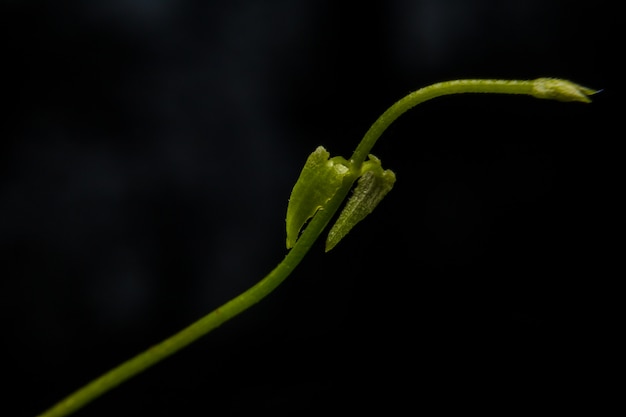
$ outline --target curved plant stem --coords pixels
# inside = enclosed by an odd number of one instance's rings
[[[57,417],[66,416],[78,410],[98,397],[192,343],[227,321],[251,307],[270,293],[288,277],[295,267],[299,264],[326,226],[350,190],[351,182],[346,182],[340,189],[341,198],[337,198],[328,205],[325,210],[321,210],[310,222],[294,246],[280,263],[264,278],[248,290],[244,292],[177,333],[116,367],[79,389],[43,413],[39,417]]]
[[[192,343],[227,321],[246,310],[269,294],[286,279],[303,258],[327,225],[349,192],[356,177],[351,175],[342,185],[340,189],[324,208],[318,211],[281,263],[259,282],[246,291],[174,335],[123,363],[79,389],[43,413],[39,417],[57,417],[69,415],[120,384]],[[353,171],[358,172],[363,162],[378,139],[390,124],[406,111],[418,104],[439,96],[462,93],[482,93],[525,94],[537,97],[567,101],[576,101],[589,102],[588,98],[594,91],[563,80],[543,78],[531,81],[477,80],[462,80],[439,83],[421,89],[408,95],[391,106],[369,129],[353,154],[351,160]]]
[[[479,79],[457,80],[438,83],[425,87],[409,94],[387,109],[374,123],[366,133],[353,154],[351,160],[358,169],[365,159],[378,139],[391,123],[408,110],[419,104],[437,97],[454,94],[473,93],[518,94],[528,95],[538,98],[551,99],[561,101],[571,101],[590,102],[588,96],[596,93],[597,91],[581,86],[566,80],[550,78],[540,78],[533,80],[513,80]]]

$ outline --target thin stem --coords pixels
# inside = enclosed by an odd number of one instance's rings
[[[334,215],[349,192],[356,177],[354,174],[347,179],[326,206],[318,211],[282,262],[263,279],[246,291],[174,335],[123,363],[79,389],[43,413],[39,417],[56,417],[67,416],[120,384],[192,343],[227,321],[251,307],[265,297],[284,281],[301,261]],[[543,78],[532,81],[475,80],[462,80],[438,83],[421,89],[408,95],[391,106],[369,129],[351,158],[353,172],[359,172],[361,165],[378,139],[389,125],[402,114],[419,103],[444,95],[463,93],[484,93],[527,94],[535,97],[553,99],[564,101],[576,101],[589,102],[588,98],[594,91],[563,80]]]
[[[310,222],[294,246],[280,263],[264,278],[248,290],[229,301],[179,332],[114,368],[76,391],[43,413],[39,417],[59,417],[71,414],[105,393],[171,355],[189,345],[227,321],[243,312],[264,298],[286,279],[304,257],[326,226],[351,188],[351,182],[346,182],[326,208],[318,213]]]
[[[573,101],[590,102],[587,96],[597,92],[565,80],[549,78],[539,78],[534,80],[510,80],[474,79],[450,81],[433,84],[411,93],[398,101],[385,111],[372,125],[352,155],[351,160],[356,169],[358,169],[382,134],[397,118],[410,109],[419,104],[437,97],[454,94],[471,93],[520,94],[530,95],[537,98],[552,99],[562,101]]]

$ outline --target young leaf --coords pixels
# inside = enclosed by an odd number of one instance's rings
[[[372,155],[368,155],[370,159],[363,164],[362,170],[362,174],[358,181],[357,185],[337,220],[329,232],[326,243],[326,252],[330,251],[354,226],[372,212],[384,197],[392,188],[396,179],[395,174],[390,170],[383,170],[379,159]]]
[[[287,237],[286,242],[287,249],[293,248],[305,223],[334,196],[342,184],[345,177],[349,174],[350,170],[346,161],[340,157],[329,158],[330,154],[320,145],[308,158],[298,179],[292,190],[287,209],[286,224]]]

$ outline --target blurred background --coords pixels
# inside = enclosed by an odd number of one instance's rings
[[[387,131],[372,152],[397,174],[397,185],[376,210],[328,255],[320,241],[287,281],[267,299],[192,346],[94,402],[76,416],[272,415],[378,414],[478,411],[509,415],[513,412],[587,410],[593,416],[614,395],[604,376],[613,372],[614,273],[609,267],[616,251],[608,239],[617,224],[611,214],[615,175],[617,83],[621,45],[616,12],[601,1],[388,0],[363,3],[320,1],[109,0],[1,2],[4,108],[0,132],[0,312],[2,318],[2,416],[34,416],[89,380],[168,336],[237,295],[265,276],[286,255],[284,221],[289,193],[308,154],[321,144],[334,155],[349,156],[366,130],[389,105],[415,89],[446,79],[562,77],[602,91],[591,105],[542,101],[527,97],[475,96],[442,97],[406,114]]]

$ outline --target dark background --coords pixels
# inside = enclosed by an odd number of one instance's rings
[[[277,415],[380,414],[386,415],[477,411],[502,415],[539,410],[599,415],[616,391],[606,381],[615,371],[616,283],[622,273],[610,271],[618,252],[610,239],[618,232],[612,196],[617,195],[615,157],[624,132],[617,130],[617,80],[623,48],[618,31],[618,13],[603,2],[402,0],[356,3],[329,1],[112,1],[3,1],[0,9],[4,108],[0,132],[0,312],[2,316],[2,416],[33,416],[99,374],[166,337],[250,287],[272,269],[285,255],[284,219],[289,193],[308,154],[322,144],[333,154],[348,157],[370,124],[393,102],[416,88],[448,79],[563,77],[604,91],[589,105],[504,96],[461,96],[436,99],[403,116],[385,134],[373,152],[398,175],[396,186],[378,209],[327,255],[320,241],[290,278],[265,300],[205,338],[81,410],[79,416]]]

